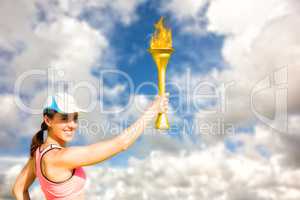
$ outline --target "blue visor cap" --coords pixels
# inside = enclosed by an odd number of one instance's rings
[[[81,112],[85,112],[87,111],[78,107],[74,98],[74,97],[69,94],[65,93],[57,93],[57,94],[49,96],[45,105],[43,109],[44,113],[49,109],[54,110],[60,113],[70,113]]]

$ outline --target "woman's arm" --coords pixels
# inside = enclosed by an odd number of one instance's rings
[[[72,147],[61,149],[63,150],[53,152],[54,156],[49,161],[54,165],[72,169],[81,166],[85,166],[95,164],[107,159],[122,151],[126,150],[130,145],[132,145],[141,134],[150,122],[156,117],[158,113],[163,112],[167,112],[168,102],[168,94],[164,96],[157,96],[156,100],[152,103],[140,118],[133,124],[122,132],[120,135],[106,141],[103,141],[86,146],[82,147]]]
[[[28,190],[30,186],[33,182],[34,181],[36,176],[35,173],[34,159],[32,158],[30,158],[18,176],[16,180],[12,189],[12,193],[14,197],[18,200],[29,200],[30,198]]]

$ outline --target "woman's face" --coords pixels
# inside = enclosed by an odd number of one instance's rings
[[[50,119],[46,120],[49,128],[51,129],[51,134],[56,138],[65,142],[68,142],[72,140],[75,132],[78,126],[78,113],[64,114],[59,113],[55,113],[55,114],[52,119]]]

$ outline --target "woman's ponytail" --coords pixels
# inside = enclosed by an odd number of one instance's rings
[[[44,131],[48,129],[48,127],[44,120],[41,125],[41,129],[33,136],[30,148],[30,156],[33,157],[34,157],[34,152],[35,154],[36,149],[42,145],[44,141]],[[50,119],[52,119],[57,111],[56,111],[52,109],[45,109],[43,112],[43,116],[47,116]]]
[[[34,157],[34,153],[38,147],[42,145],[44,141],[44,135],[43,137],[44,130],[47,130],[48,128],[47,124],[43,121],[43,123],[41,125],[41,129],[33,136],[30,148],[30,156],[33,157]]]

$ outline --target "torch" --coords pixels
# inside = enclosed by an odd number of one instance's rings
[[[159,95],[164,95],[165,93],[166,68],[170,57],[174,50],[172,47],[172,34],[171,30],[164,25],[164,20],[162,16],[154,26],[155,27],[155,31],[151,38],[150,44],[150,48],[148,50],[151,54],[156,64],[158,71],[158,83]],[[167,115],[166,113],[159,113],[156,119],[155,126],[158,129],[169,129],[169,124],[168,120]]]

